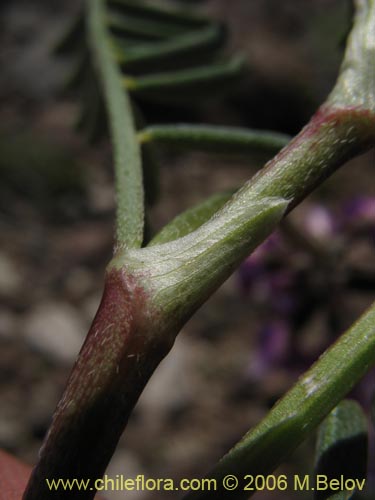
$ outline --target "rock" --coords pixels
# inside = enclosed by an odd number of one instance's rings
[[[35,307],[24,319],[23,335],[30,346],[58,361],[67,363],[71,363],[75,360],[83,341],[86,330],[85,324],[81,317],[74,308],[63,302],[48,302]]]
[[[18,413],[11,408],[7,407],[2,407],[2,413],[0,417],[0,448],[12,449],[18,446],[25,441],[25,434],[24,423],[20,417]]]
[[[61,387],[59,383],[58,378],[53,376],[52,372],[48,377],[44,377],[34,384],[32,388],[32,396],[25,411],[28,427],[34,438],[39,440],[43,439],[50,424],[53,412],[61,396]]]
[[[101,300],[103,293],[101,289],[98,293],[95,293],[89,296],[84,302],[82,306],[82,310],[86,317],[88,322],[92,322],[95,315],[98,310]]]
[[[110,480],[116,481],[116,477],[121,482],[121,476],[124,480],[129,479],[136,480],[137,475],[145,475],[145,471],[144,471],[134,455],[119,449],[114,456],[111,461],[106,472],[106,477]],[[143,491],[110,491],[111,482],[109,480],[108,484],[109,486],[108,490],[102,493],[103,497],[107,500],[122,500],[126,498],[128,500],[135,500],[133,499],[141,500],[147,497],[150,493]]]
[[[17,291],[21,285],[21,279],[20,275],[19,270],[9,256],[4,253],[0,253],[0,294],[6,296],[10,296],[17,292]]]
[[[174,413],[183,408],[191,401],[193,384],[192,383],[194,368],[193,362],[194,358],[194,344],[180,333],[172,350],[159,366],[144,390],[138,403],[137,409],[150,426],[157,425],[168,417],[169,414]]]
[[[10,312],[4,309],[0,309],[0,340],[12,340],[14,337],[15,328],[16,320],[15,315]]]
[[[77,267],[69,272],[64,284],[67,295],[70,299],[79,300],[86,296],[89,293],[93,286],[94,278],[91,272],[83,267]]]

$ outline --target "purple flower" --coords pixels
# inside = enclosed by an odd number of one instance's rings
[[[269,296],[270,300],[269,302],[274,312],[280,314],[284,317],[290,317],[295,310],[298,304],[298,293],[296,293],[296,287],[297,279],[295,274],[292,270],[286,269],[281,269],[276,272],[271,272],[268,283],[269,287]]]
[[[346,281],[341,276],[346,276],[342,269],[351,271],[348,248],[358,249],[355,245],[363,243],[362,236],[367,238],[373,234],[375,243],[375,197],[365,197],[361,196],[352,200],[336,213],[319,204],[310,204],[301,214],[300,224],[285,228],[287,232],[276,232],[263,243],[251,256],[246,259],[240,268],[238,276],[242,292],[247,295],[253,310],[266,317],[266,324],[258,331],[258,344],[248,372],[249,377],[261,378],[274,369],[285,369],[298,372],[311,364],[317,353],[304,350],[306,339],[294,341],[300,333],[315,328],[314,318],[321,317],[327,330],[327,341],[337,333],[339,322],[336,309],[336,301],[341,301],[349,287],[357,286],[360,281],[356,273],[348,274],[351,278]],[[370,279],[359,285],[366,290],[372,285]],[[346,245],[349,240],[354,245]],[[366,256],[368,248],[364,246]],[[361,258],[357,256],[355,264]],[[339,277],[336,282],[336,270]],[[297,231],[301,231],[301,239]]]
[[[280,233],[276,232],[271,235],[259,246],[256,249],[240,266],[238,274],[241,292],[246,295],[255,288],[256,290],[260,282],[268,281],[267,274],[267,260],[273,255],[280,255],[282,248],[282,242]]]
[[[239,285],[242,293],[246,296],[254,286],[254,285],[265,273],[265,269],[263,265],[255,259],[248,257],[241,265],[238,274]]]
[[[279,320],[275,320],[270,323],[263,326],[260,330],[258,339],[259,341],[259,348],[261,357],[269,363],[279,363],[283,361],[288,351],[289,341],[289,328],[286,322]]]
[[[258,331],[257,346],[256,352],[249,369],[249,375],[256,378],[262,377],[268,370],[273,368],[278,365],[282,365],[286,359],[289,351],[290,333],[288,324],[282,320],[274,320],[265,325]]]
[[[360,196],[353,199],[344,205],[343,210],[343,217],[346,224],[352,225],[357,223],[359,224],[363,223],[368,224],[375,225],[375,197],[369,196]]]

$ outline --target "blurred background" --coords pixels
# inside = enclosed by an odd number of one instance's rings
[[[373,301],[375,284],[375,215],[374,150],[350,162],[294,211],[280,230],[258,249],[186,325],[169,357],[161,364],[141,398],[109,468],[108,475],[122,474],[134,479],[139,473],[151,478],[201,477],[251,426],[255,425],[310,364]],[[113,179],[110,144],[105,138],[92,146],[74,128],[78,110],[77,102],[61,93],[70,62],[51,55],[52,48],[80,6],[74,0],[1,1],[0,88],[0,447],[33,464],[53,411],[100,300],[105,268],[112,255],[114,210]],[[229,28],[228,52],[242,52],[248,68],[241,82],[217,102],[201,102],[194,107],[148,106],[148,123],[190,121],[264,128],[292,135],[299,131],[332,88],[340,64],[345,37],[350,26],[350,2],[342,0],[232,0],[210,0],[199,2],[179,2],[198,8],[225,22]],[[160,174],[160,198],[149,213],[149,229],[154,233],[179,212],[217,191],[237,188],[269,159],[258,155],[246,159],[194,153],[182,154],[166,149],[157,152]],[[313,470],[314,435],[278,471],[284,474],[307,474]],[[373,371],[352,393],[368,410],[375,377]],[[166,498],[164,493],[107,493],[108,499],[136,498],[142,500]],[[256,499],[304,498],[305,492],[257,493]]]

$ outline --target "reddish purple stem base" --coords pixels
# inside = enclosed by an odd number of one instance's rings
[[[153,322],[154,329],[157,318],[155,311],[150,311],[147,294],[133,282],[132,277],[125,276],[122,272],[112,270],[107,276],[103,297],[97,314],[71,374],[64,395],[57,408],[50,429],[40,453],[39,463],[34,470],[24,496],[24,500],[70,499],[92,499],[95,495],[95,488],[91,491],[65,490],[54,492],[49,490],[46,479],[89,479],[93,481],[102,477],[113,453],[131,412],[148,380],[159,363],[169,351],[171,344],[159,338],[156,342],[146,335],[150,332],[149,325]]]

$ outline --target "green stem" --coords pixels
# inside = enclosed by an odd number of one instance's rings
[[[216,93],[221,90],[220,85],[226,84],[238,78],[244,69],[244,62],[241,57],[237,57],[222,63],[211,64],[194,68],[175,71],[169,71],[141,77],[129,76],[123,76],[123,85],[131,94],[143,96],[159,97],[165,100],[177,98],[181,100],[189,99],[193,96],[207,95],[208,91]]]
[[[146,20],[136,16],[132,16],[128,14],[122,15],[117,12],[109,12],[107,15],[107,21],[110,28],[120,32],[136,34],[147,39],[163,40],[180,35],[186,30],[182,27],[157,21]]]
[[[208,476],[217,480],[218,489],[215,493],[217,498],[243,500],[256,492],[244,491],[245,475],[267,475],[305,439],[319,424],[323,419],[354,386],[375,363],[375,303],[319,360],[300,379],[297,383],[276,405],[262,422],[252,430],[225,456]],[[238,488],[231,492],[227,491],[223,488],[223,478],[230,474],[235,475],[239,482]],[[212,492],[190,492],[184,500],[212,500]]]
[[[210,26],[184,34],[166,41],[156,42],[151,45],[141,46],[133,48],[129,48],[126,44],[122,44],[120,40],[114,44],[115,56],[117,60],[126,71],[131,71],[135,68],[149,68],[150,64],[154,65],[168,62],[171,64],[175,63],[181,58],[185,59],[190,57],[189,63],[194,56],[199,59],[204,54],[215,52],[220,46],[224,38],[222,27],[217,25],[210,25]]]
[[[106,12],[104,0],[87,0],[88,34],[88,42],[94,56],[96,65],[104,90],[103,94],[106,100],[112,139],[113,143],[117,198],[117,245],[122,248],[136,248],[141,246],[143,238],[144,210],[144,198],[140,149],[138,144],[131,106],[129,98],[122,85],[121,73],[112,55],[112,50],[105,24]]]
[[[108,0],[109,6],[118,8],[125,13],[128,13],[137,15],[147,19],[166,22],[176,25],[180,25],[188,29],[198,28],[210,23],[210,19],[192,12],[179,6],[175,6],[172,4],[166,5],[158,4],[154,2],[139,0]]]
[[[199,125],[180,124],[176,125],[154,125],[146,128],[139,132],[138,137],[141,144],[152,142],[174,146],[181,148],[192,149],[203,151],[219,153],[244,154],[250,154],[256,151],[266,152],[275,154],[291,140],[289,136],[280,133],[235,127],[231,127],[207,125]]]

